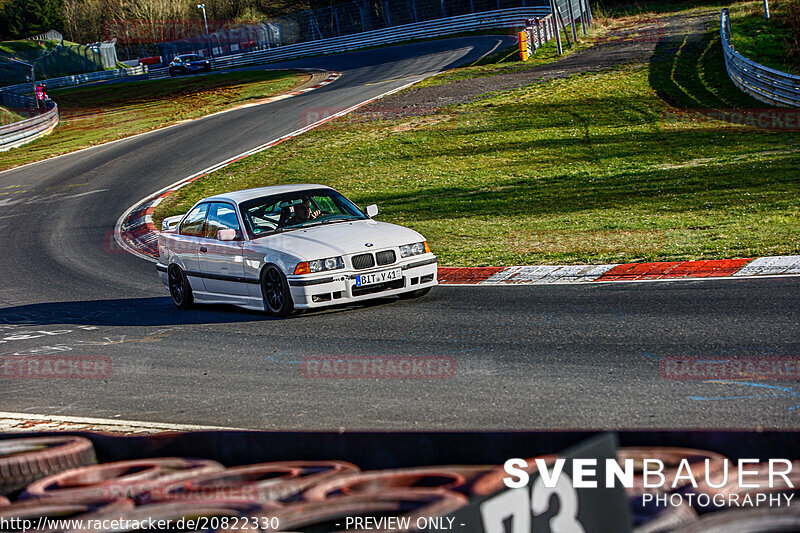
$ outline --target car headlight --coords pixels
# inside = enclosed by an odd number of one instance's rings
[[[295,269],[294,274],[298,275],[321,272],[321,271],[341,269],[344,268],[344,263],[342,257],[334,257],[330,258],[322,259],[299,263]]]
[[[400,247],[400,253],[402,258],[418,255],[430,252],[430,248],[428,245],[427,241],[420,242],[404,245]]]

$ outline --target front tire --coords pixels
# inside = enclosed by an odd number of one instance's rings
[[[193,296],[191,286],[183,270],[178,265],[174,264],[169,267],[168,273],[169,287],[169,291],[176,308],[184,310],[190,308],[193,302]]]
[[[405,299],[413,299],[422,297],[426,295],[431,291],[431,286],[426,288],[420,289],[400,294],[398,298]]]
[[[269,265],[262,271],[261,282],[262,294],[267,312],[275,316],[282,317],[288,316],[295,311],[287,279],[281,270],[273,265]]]

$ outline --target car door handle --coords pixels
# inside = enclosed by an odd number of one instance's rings
[[[199,250],[200,250],[201,253],[206,253],[208,251],[207,247],[203,246],[201,246]]]

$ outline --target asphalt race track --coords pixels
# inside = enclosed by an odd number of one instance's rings
[[[800,428],[800,381],[727,382],[664,379],[660,365],[665,357],[695,357],[730,360],[746,356],[798,356],[798,277],[520,287],[439,287],[426,298],[409,302],[382,300],[369,305],[328,310],[283,320],[221,306],[177,312],[157,277],[153,264],[124,252],[114,243],[113,228],[120,215],[137,200],[179,179],[303,126],[307,111],[341,110],[432,73],[475,59],[503,44],[500,37],[445,40],[300,61],[275,66],[318,67],[343,71],[343,78],[328,86],[288,100],[230,112],[0,174],[0,222],[0,356],[53,354],[109,357],[114,371],[104,380],[0,379],[0,409],[7,411],[265,429],[429,429],[770,428]],[[454,376],[444,379],[307,379],[300,370],[304,356],[438,356],[454,363]],[[318,182],[325,183],[325,169],[320,169]]]

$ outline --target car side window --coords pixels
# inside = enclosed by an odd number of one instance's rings
[[[234,207],[226,203],[211,203],[206,221],[205,232],[205,238],[217,239],[218,231],[222,229],[233,229],[239,234],[240,225]]]
[[[205,203],[198,206],[189,213],[181,225],[180,230],[181,235],[201,237],[204,233],[204,227],[209,204]]]

